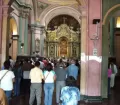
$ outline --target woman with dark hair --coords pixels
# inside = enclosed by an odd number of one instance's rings
[[[53,68],[51,64],[52,63],[48,63],[46,67],[46,69],[43,74],[44,74],[44,82],[45,80],[44,89],[45,96],[44,101],[44,105],[52,105],[52,99],[54,88],[54,82],[56,78],[55,71],[54,73]]]
[[[60,100],[62,101],[62,105],[78,105],[78,101],[80,101],[80,92],[78,88],[76,86],[76,81],[74,77],[73,76],[69,76],[66,80],[66,86],[62,88],[61,93],[61,94]]]

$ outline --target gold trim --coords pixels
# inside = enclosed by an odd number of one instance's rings
[[[110,13],[111,12],[118,7],[120,7],[120,4],[118,4],[114,6],[108,10],[103,19],[103,21],[102,25],[105,25],[106,21],[107,18]]]

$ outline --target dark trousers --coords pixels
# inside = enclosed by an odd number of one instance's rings
[[[108,78],[108,99],[110,96],[110,80],[111,80],[109,76]]]

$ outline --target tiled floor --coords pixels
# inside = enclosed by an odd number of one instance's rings
[[[112,92],[111,97],[109,100],[106,100],[101,103],[88,103],[80,102],[79,105],[120,105],[120,79],[118,82],[117,80],[116,87],[115,88],[111,90],[111,94]],[[26,96],[22,95],[18,97],[15,97],[11,100],[10,105],[30,105],[28,103],[29,99],[29,95],[24,95]],[[55,96],[54,94],[53,101],[53,105],[56,105],[55,100]],[[43,102],[43,96],[42,99],[42,105],[44,105]]]

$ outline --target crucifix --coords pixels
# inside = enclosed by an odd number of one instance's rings
[[[65,24],[66,23],[66,19],[68,18],[64,17],[63,18],[63,23]]]

